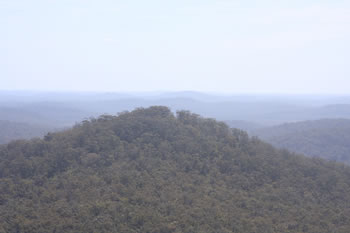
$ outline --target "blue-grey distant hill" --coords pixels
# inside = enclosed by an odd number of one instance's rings
[[[292,123],[288,123],[276,126],[259,129],[252,132],[253,135],[257,135],[262,139],[280,148],[284,148],[292,151],[314,157],[319,157],[331,160],[345,162],[350,164],[350,119],[321,119],[323,120],[307,121]]]
[[[210,118],[214,118],[225,122],[232,127],[251,131],[260,128],[290,122],[322,119],[323,118],[345,118],[350,119],[350,98],[346,96],[305,96],[271,95],[230,95],[207,93],[202,93],[190,91],[178,92],[122,93],[73,92],[0,91],[0,120],[17,122],[51,129],[69,127],[80,121],[103,114],[115,114],[127,110],[132,110],[139,107],[148,107],[156,105],[168,106],[174,112],[181,110],[188,110]]]
[[[51,128],[46,127],[38,125],[32,125],[24,123],[17,122],[5,121],[0,120],[0,144],[8,143],[9,142],[14,140],[23,139],[28,139],[36,137],[42,137],[50,131],[54,130]]]

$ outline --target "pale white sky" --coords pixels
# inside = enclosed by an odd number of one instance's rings
[[[163,1],[159,0],[98,0],[0,0],[0,89],[61,90],[94,91],[173,91],[188,90],[233,93],[323,93],[350,94],[350,1],[330,0],[311,0],[281,1],[263,0],[258,1],[194,0]]]

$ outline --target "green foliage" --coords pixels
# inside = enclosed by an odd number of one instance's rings
[[[151,233],[234,232],[271,233],[275,232],[346,233],[350,227],[350,168],[344,165],[294,155],[286,151],[277,150],[256,138],[251,138],[243,131],[229,129],[225,124],[184,111],[173,115],[167,107],[153,107],[122,113],[117,116],[103,116],[85,121],[66,131],[48,134],[44,140],[16,141],[0,147],[0,232],[44,233],[49,232],[145,232]]]

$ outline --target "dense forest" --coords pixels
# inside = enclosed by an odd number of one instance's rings
[[[350,119],[321,119],[323,120],[297,122],[295,123],[288,123],[281,125],[255,130],[252,134],[257,135],[264,140],[278,147],[287,149],[299,153],[314,157],[321,157],[330,160],[345,162],[350,164]]]
[[[22,139],[28,139],[36,137],[41,137],[43,136],[52,129],[52,128],[41,126],[28,124],[19,122],[15,122],[7,121],[0,120],[0,144],[8,143],[9,142],[13,140]]]
[[[166,107],[157,106],[121,113],[116,116],[104,115],[84,121],[65,131],[47,134],[43,139],[21,140],[0,146],[0,232],[16,233],[81,232],[143,232],[148,233],[213,232],[286,233],[291,232],[330,233],[348,233],[350,228],[350,168],[346,165],[296,155],[285,150],[278,150],[254,137],[250,138],[244,131],[229,128],[226,124],[185,111],[178,111],[175,115]]]

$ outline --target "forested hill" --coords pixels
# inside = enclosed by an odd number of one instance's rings
[[[173,115],[167,107],[153,107],[123,113],[116,116],[103,116],[83,122],[71,129],[63,132],[48,134],[43,140],[17,141],[0,147],[0,232],[44,233],[49,232],[133,232],[165,233],[196,232],[221,232],[275,233],[301,232],[320,233],[327,232],[348,233],[350,228],[350,168],[344,165],[294,155],[285,151],[281,151],[255,138],[249,138],[245,132],[230,129],[224,124],[211,119],[205,119],[185,111]]]
[[[302,153],[309,156],[320,157],[330,160],[345,162],[350,164],[350,119],[321,119],[323,120],[297,122],[295,123],[289,123],[277,126],[256,130],[253,134],[257,135],[261,138],[274,145],[281,148],[285,148],[298,153]]]

